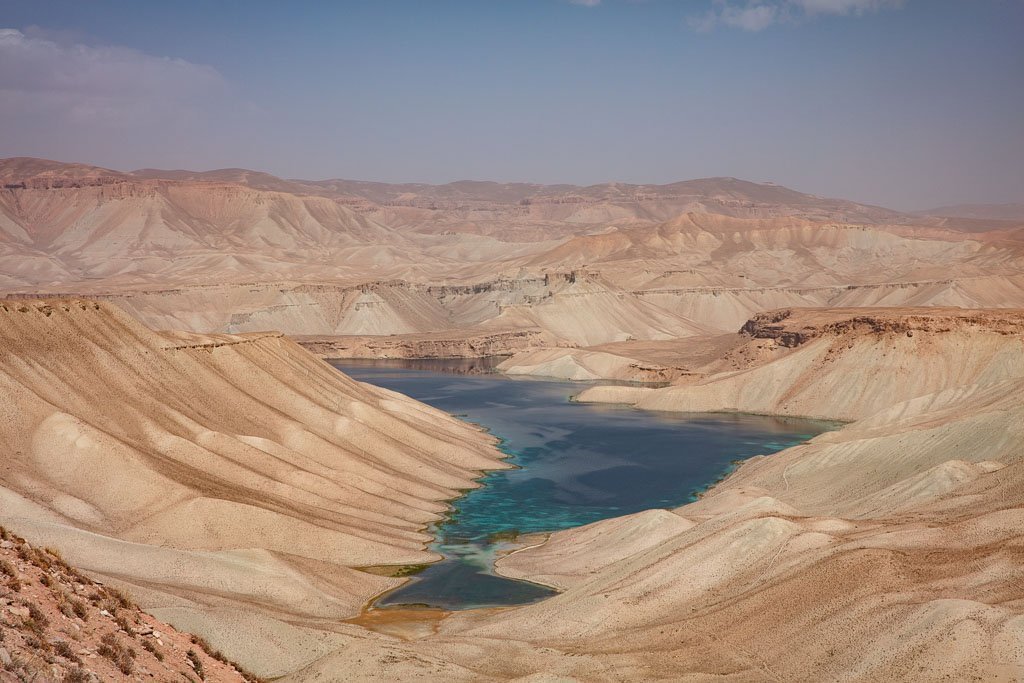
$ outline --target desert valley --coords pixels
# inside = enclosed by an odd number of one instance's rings
[[[789,680],[922,678],[1017,680],[1024,667],[1024,403],[1024,221],[907,214],[726,178],[653,186],[412,185],[289,181],[250,171],[127,172],[16,157],[0,162],[2,243],[3,523],[36,546],[56,548],[67,563],[132,597],[146,612],[178,629],[193,632],[256,677],[297,681],[378,679]],[[494,358],[497,373],[579,381],[578,404],[627,404],[641,411],[761,414],[838,421],[807,442],[746,461],[699,498],[570,527],[508,539],[493,573],[553,588],[551,596],[517,606],[458,609],[372,606],[375,597],[409,581],[400,569],[438,560],[428,527],[485,472],[509,467],[493,434],[393,391],[354,381],[320,359]]]
[[[365,2],[0,1],[0,683],[440,682],[603,683],[1024,683],[1024,3],[1019,0],[380,0]]]

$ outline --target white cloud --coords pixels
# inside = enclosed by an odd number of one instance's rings
[[[598,6],[601,2],[601,0],[568,0],[573,4],[588,7],[593,7]]]
[[[903,4],[903,0],[748,0],[744,2],[735,0],[713,0],[712,7],[706,14],[690,18],[690,25],[697,30],[706,31],[722,26],[754,32],[763,30],[774,24],[819,15],[836,15],[840,16],[857,15],[898,7]]]
[[[742,8],[727,6],[722,9],[718,19],[724,25],[749,31],[759,31],[766,28],[777,20],[779,9],[776,5],[755,5]]]
[[[903,4],[902,0],[792,0],[792,4],[799,6],[804,11],[809,14],[825,14],[846,15],[853,14],[858,15],[878,10],[896,7]]]
[[[42,115],[79,122],[91,120],[115,125],[142,116],[161,118],[186,115],[204,100],[222,94],[227,84],[215,69],[180,59],[153,56],[130,48],[115,46],[91,46],[78,43],[65,43],[13,29],[0,29],[0,116],[9,124],[8,117]]]

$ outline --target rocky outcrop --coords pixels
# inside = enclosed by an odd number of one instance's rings
[[[141,611],[125,593],[98,583],[63,560],[55,550],[38,548],[0,526],[0,680],[13,682],[26,680],[75,681],[128,680],[135,677],[187,680],[198,678],[211,682],[256,681],[256,677],[237,668],[199,637],[181,632]]]
[[[756,339],[770,339],[787,348],[795,348],[821,336],[878,335],[904,335],[911,337],[917,332],[932,334],[950,333],[974,328],[1002,335],[1024,335],[1024,314],[1015,310],[1000,310],[968,311],[937,308],[933,309],[831,309],[800,309],[796,315],[791,308],[757,314],[744,324],[740,332]]]
[[[674,386],[647,391],[614,387],[596,387],[583,392],[578,400],[603,402],[627,402],[646,409],[691,412],[737,411],[849,420],[860,419],[890,404],[932,394],[945,388],[971,384],[982,386],[1024,377],[1024,315],[1018,310],[980,310],[938,309],[789,309],[760,315],[745,325],[739,337],[749,339],[703,368],[702,377],[679,380]]]
[[[558,340],[540,330],[522,330],[491,332],[469,330],[457,336],[446,333],[426,335],[364,336],[334,336],[328,337],[300,336],[295,339],[300,345],[318,356],[329,359],[416,359],[439,358],[482,358],[496,356],[508,356],[524,349],[558,343]]]

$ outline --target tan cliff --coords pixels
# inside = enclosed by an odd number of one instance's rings
[[[751,319],[737,336],[744,342],[702,369],[698,376],[685,377],[672,386],[650,390],[621,387],[597,387],[583,391],[578,400],[627,402],[646,409],[692,412],[739,411],[850,420],[865,417],[889,402],[908,400],[964,384],[987,385],[1021,377],[1024,354],[1024,319],[1019,311],[936,309],[789,309],[761,314]]]

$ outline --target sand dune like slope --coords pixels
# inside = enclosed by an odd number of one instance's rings
[[[471,486],[480,469],[501,467],[492,439],[476,429],[401,395],[353,382],[278,334],[234,335],[157,334],[114,307],[81,299],[0,303],[0,393],[2,397],[0,520],[34,541],[60,547],[77,566],[129,585],[145,608],[167,608],[169,621],[186,618],[172,610],[186,608],[200,630],[216,635],[220,610],[242,607],[291,619],[341,619],[355,614],[366,599],[397,581],[351,569],[359,565],[417,563],[431,560],[422,527],[446,509],[442,501]]]
[[[536,672],[585,680],[783,680],[802,681],[959,680],[1020,681],[1024,675],[1024,432],[1024,356],[963,375],[940,370],[931,392],[906,400],[880,372],[862,379],[876,405],[855,422],[775,455],[751,459],[698,502],[670,511],[651,511],[554,533],[547,542],[506,556],[497,563],[501,572],[558,585],[566,592],[538,604],[494,614],[462,614],[447,620],[433,649],[491,676],[523,676]],[[958,321],[1021,341],[1020,316],[973,311]],[[822,313],[794,312],[791,320],[777,321],[779,333],[816,331],[828,323]],[[923,355],[900,376],[906,381],[935,364],[936,356]],[[853,340],[866,334],[844,325],[841,316],[830,320]],[[891,353],[889,346],[862,351],[861,361]],[[948,325],[955,319],[936,314],[930,323]],[[501,659],[478,656],[500,648]],[[914,338],[923,336],[918,319]]]
[[[740,334],[749,340],[713,365],[714,372],[699,378],[683,378],[674,386],[647,390],[628,387],[597,387],[583,391],[578,400],[602,402],[627,402],[646,409],[691,412],[737,411],[854,420],[876,412],[881,405],[928,395],[947,388],[973,384],[981,386],[1024,377],[1024,317],[1019,311],[936,309],[786,309],[754,316]]]

